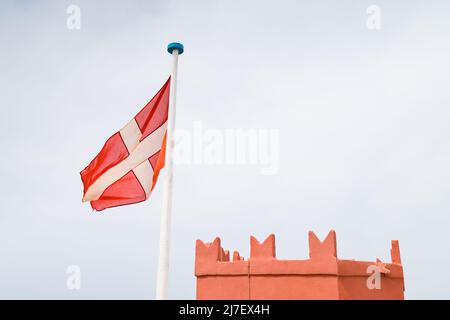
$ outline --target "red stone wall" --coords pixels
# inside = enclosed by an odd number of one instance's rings
[[[322,243],[313,232],[309,232],[309,244],[310,258],[305,260],[277,260],[275,252],[275,235],[270,235],[262,244],[252,236],[250,240],[250,259],[244,260],[237,251],[233,253],[232,262],[228,251],[223,250],[220,244],[220,238],[216,238],[212,243],[207,243],[197,240],[196,247],[195,274],[197,278],[197,299],[310,299],[404,299],[404,289],[403,268],[401,264],[398,241],[392,241],[391,255],[392,263],[385,264],[378,259],[372,262],[337,259],[336,236],[334,231],[331,231]],[[367,284],[368,278],[373,274],[367,270],[371,266],[377,269],[380,275],[380,288],[370,289]]]

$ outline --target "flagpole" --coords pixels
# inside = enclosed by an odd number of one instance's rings
[[[172,189],[173,167],[173,160],[172,153],[174,145],[173,134],[175,123],[177,76],[178,56],[183,53],[185,47],[180,43],[169,43],[167,50],[173,57],[173,64],[171,77],[169,102],[168,123],[166,138],[166,150],[165,161],[166,173],[164,187],[162,211],[160,230],[160,234],[159,255],[157,275],[156,294],[156,300],[162,300],[167,299],[168,291],[169,269],[170,247],[171,210],[172,206]]]

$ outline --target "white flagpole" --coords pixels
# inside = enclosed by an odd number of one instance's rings
[[[173,55],[173,67],[171,77],[169,104],[168,123],[166,141],[166,150],[165,161],[166,173],[164,187],[162,213],[161,219],[160,234],[159,256],[158,265],[156,291],[156,300],[162,300],[167,299],[168,291],[169,269],[170,245],[171,212],[172,204],[172,189],[173,167],[173,160],[172,153],[174,145],[173,136],[173,132],[175,126],[177,75],[178,56],[183,53],[185,47],[180,43],[169,43],[167,51]]]

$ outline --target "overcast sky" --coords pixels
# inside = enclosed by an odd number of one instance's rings
[[[192,131],[197,120],[207,129],[275,129],[279,134],[279,169],[276,175],[261,175],[259,165],[179,165],[175,167],[170,286],[170,298],[195,298],[194,256],[196,239],[208,241],[220,235],[224,247],[249,257],[249,235],[262,239],[274,232],[277,238],[277,257],[284,259],[305,259],[308,255],[307,231],[314,230],[321,239],[332,229],[336,230],[339,258],[390,261],[390,240],[399,239],[405,277],[405,297],[411,299],[450,298],[450,196],[450,89],[449,1],[333,1],[1,1],[0,8],[0,178],[0,298],[78,299],[83,298],[154,299],[163,183],[161,178],[148,202],[93,213],[89,205],[81,203],[82,185],[79,174],[111,135],[125,125],[158,90],[170,74],[172,60],[165,47],[171,41],[182,41],[186,49],[179,61],[176,127]],[[81,8],[81,30],[68,30],[66,8],[73,3]],[[81,290],[68,290],[66,268],[71,265],[80,266]],[[369,5],[377,5],[381,11],[381,30],[371,30],[366,26]]]

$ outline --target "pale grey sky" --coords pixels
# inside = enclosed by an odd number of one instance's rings
[[[450,62],[450,2],[444,1],[188,1],[72,1],[3,1],[0,5],[0,144],[2,152],[0,170],[0,298],[78,299],[83,298],[154,298],[162,189],[161,180],[148,202],[97,213],[81,202],[82,186],[78,172],[86,166],[110,135],[122,127],[155,93],[169,75],[172,60],[165,47],[172,41],[184,42],[186,52],[180,57],[177,105],[177,127],[189,130],[198,119],[208,128],[260,128],[280,130],[279,174],[264,177],[256,166],[182,165],[175,167],[170,298],[195,298],[194,249],[196,238],[209,241],[219,234],[225,247],[248,257],[250,234],[262,239],[272,232],[277,235],[277,256],[286,259],[307,258],[307,230],[313,230],[323,238],[332,227],[337,233],[338,257],[389,261],[390,239],[399,239],[405,275],[406,299],[450,298],[449,184],[450,172]],[[66,289],[66,267],[77,264],[81,269],[81,291]],[[71,3],[81,7],[81,30],[66,29],[66,9]],[[381,30],[369,30],[366,25],[368,5],[378,5],[381,10]]]

